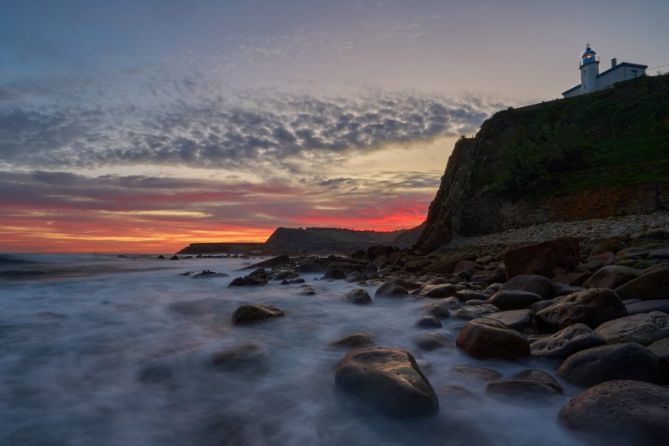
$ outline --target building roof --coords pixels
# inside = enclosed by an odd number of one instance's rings
[[[571,92],[576,89],[581,87],[581,84],[579,84],[567,90],[562,93],[563,95]]]
[[[613,67],[610,68],[598,74],[598,78],[611,72],[621,67],[625,66],[633,68],[647,69],[648,67],[647,65],[637,64],[625,62],[622,62]]]

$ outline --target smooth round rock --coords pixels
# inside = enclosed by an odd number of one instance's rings
[[[581,351],[567,358],[557,370],[558,374],[571,383],[584,387],[591,386],[607,381],[622,379],[630,379],[657,383],[663,379],[660,359],[649,350],[637,343],[623,343],[596,347]]]
[[[349,301],[355,304],[362,305],[367,305],[372,303],[372,300],[366,290],[359,288],[352,290],[345,295],[345,298]]]
[[[530,355],[530,348],[526,339],[516,331],[509,328],[497,321],[491,320],[479,320],[469,321],[460,332],[456,341],[456,345],[473,357],[480,359],[517,359]]]
[[[236,309],[232,316],[232,320],[233,324],[238,325],[248,324],[262,321],[278,317],[284,316],[285,313],[280,309],[273,306],[261,304],[252,304],[250,305],[242,305]]]
[[[669,389],[641,381],[623,380],[613,380],[594,386],[567,402],[560,411],[558,416],[561,423],[571,430],[611,439],[608,444],[622,444],[630,446],[651,446],[666,444],[669,437]]]
[[[399,418],[408,418],[429,416],[437,413],[439,409],[439,401],[431,385],[421,371],[412,355],[408,352],[400,349],[384,348],[368,348],[353,350],[346,355],[337,366],[335,373],[335,382],[338,387],[346,392],[354,395],[364,402],[389,416]]]
[[[576,323],[565,328],[551,335],[533,342],[530,346],[532,355],[547,358],[564,358],[576,352],[586,349],[602,345],[606,342],[587,325],[580,323]]]
[[[554,283],[546,277],[538,275],[519,275],[510,279],[502,286],[501,290],[510,290],[531,292],[539,295],[548,300],[554,296],[555,288]]]
[[[493,296],[488,299],[487,303],[494,305],[503,310],[512,310],[529,308],[533,304],[543,300],[542,296],[536,293],[516,290],[505,290],[503,289],[494,294]]]
[[[587,288],[603,288],[614,289],[640,276],[641,272],[635,269],[629,267],[618,265],[610,265],[602,267],[598,270],[587,280],[582,284]]]
[[[393,297],[404,297],[409,295],[409,292],[406,288],[391,281],[389,281],[382,284],[376,291],[374,296]]]
[[[626,308],[615,292],[611,290],[599,288],[593,288],[559,298],[551,305],[537,312],[535,318],[537,327],[544,330],[558,330],[575,323],[583,323],[593,328],[604,322],[627,315]]]
[[[606,343],[610,344],[626,342],[636,342],[644,345],[648,345],[658,340],[669,336],[669,314],[657,311],[652,312],[637,314],[608,321],[598,326],[595,331]]]
[[[533,321],[534,315],[533,311],[528,309],[515,310],[503,311],[486,315],[485,317],[489,319],[493,319],[501,322],[508,327],[521,331],[531,327]]]

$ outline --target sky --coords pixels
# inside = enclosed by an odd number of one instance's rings
[[[665,0],[550,1],[350,0],[0,0],[0,252],[174,252],[190,242],[263,241],[277,227],[327,226],[386,231],[414,227],[423,221],[455,142],[461,135],[472,136],[484,120],[500,109],[554,99],[579,81],[578,58],[589,40],[606,67],[610,58],[650,65],[649,75],[669,65],[669,3]]]

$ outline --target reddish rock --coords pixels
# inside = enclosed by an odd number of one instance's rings
[[[504,255],[504,262],[506,269],[506,274],[508,279],[523,274],[535,274],[550,277],[554,277],[558,274],[573,270],[581,261],[578,239],[571,237],[564,237],[540,243],[509,250]]]

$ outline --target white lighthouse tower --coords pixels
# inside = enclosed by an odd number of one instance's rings
[[[599,61],[595,51],[591,48],[589,42],[586,46],[586,49],[582,56],[580,65],[581,77],[581,94],[585,94],[593,92],[597,90],[597,80],[599,73]]]

